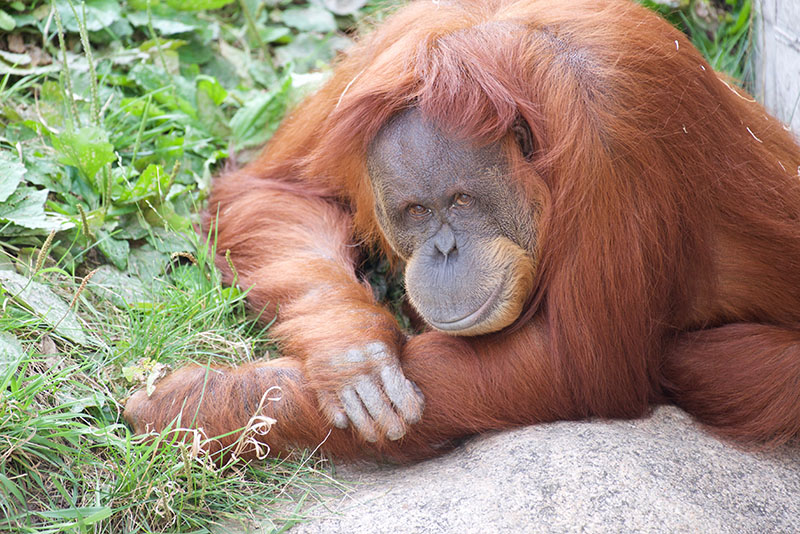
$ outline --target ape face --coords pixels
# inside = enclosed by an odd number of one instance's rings
[[[519,315],[533,285],[535,236],[532,231],[537,209],[513,184],[507,155],[502,141],[482,146],[448,138],[416,110],[411,109],[396,116],[381,128],[368,149],[367,164],[375,195],[377,219],[389,243],[406,262],[405,282],[410,301],[426,322],[436,329],[458,335],[477,335],[499,330],[512,323]],[[531,146],[523,134],[519,146]]]

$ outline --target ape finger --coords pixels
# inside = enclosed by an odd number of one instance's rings
[[[384,391],[391,401],[399,414],[407,424],[413,424],[418,422],[421,418],[424,405],[424,397],[421,390],[412,382],[406,378],[399,365],[385,365],[381,370],[380,376],[383,383]]]
[[[350,421],[356,429],[367,442],[376,442],[378,439],[378,434],[374,422],[363,405],[356,391],[352,387],[348,386],[339,393],[339,397]]]
[[[318,391],[317,395],[320,408],[329,421],[337,428],[342,429],[346,429],[349,425],[349,419],[337,398],[333,395],[324,391]]]
[[[389,439],[394,441],[401,438],[405,433],[405,428],[403,423],[394,410],[390,402],[380,389],[370,378],[363,376],[357,381],[356,390],[363,404],[373,419],[384,432]]]

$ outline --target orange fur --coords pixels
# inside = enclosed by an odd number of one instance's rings
[[[450,439],[494,428],[584,416],[635,417],[647,413],[650,403],[672,400],[726,436],[749,441],[783,442],[800,434],[800,154],[792,135],[742,92],[722,81],[684,36],[649,11],[622,0],[457,0],[438,3],[419,1],[401,10],[343,57],[330,81],[289,116],[261,156],[245,168],[215,182],[207,223],[217,228],[219,251],[230,250],[244,286],[254,285],[250,303],[278,315],[277,333],[288,356],[266,367],[300,369],[304,379],[286,386],[290,398],[266,440],[277,450],[317,444],[330,427],[315,405],[314,392],[346,383],[358,370],[333,368],[324,355],[375,338],[400,352],[404,371],[426,394],[424,417],[400,442],[363,443],[352,431],[334,429],[325,447],[341,457],[380,453],[402,459],[431,455]],[[377,225],[364,155],[369,141],[390,116],[413,105],[452,135],[488,143],[503,138],[520,115],[530,126],[539,148],[531,163],[513,156],[513,181],[537,206],[536,245],[537,272],[526,310],[510,330],[473,338],[455,338],[431,332],[406,340],[355,274],[356,250],[349,243],[381,247],[387,256],[393,256]],[[195,371],[187,368],[158,386],[154,397],[129,404],[128,417],[138,425],[165,426],[176,411],[163,409],[168,398],[193,398],[187,405],[218,431],[236,429],[246,421],[242,395],[258,397],[275,381],[252,365],[235,371],[250,389],[213,406],[198,407],[197,384],[180,378]]]

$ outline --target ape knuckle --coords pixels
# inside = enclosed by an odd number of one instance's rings
[[[387,432],[387,438],[392,441],[397,441],[401,439],[406,434],[406,430],[402,428],[392,429]]]
[[[367,361],[367,356],[366,352],[358,348],[354,348],[348,350],[343,353],[334,355],[333,358],[334,362],[338,364],[341,363],[349,363],[354,364],[359,363],[363,363]]]

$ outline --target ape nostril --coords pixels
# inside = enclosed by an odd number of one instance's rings
[[[457,250],[455,246],[450,247],[444,246],[440,246],[437,244],[435,245],[436,251],[445,257],[452,257]]]
[[[458,256],[458,248],[453,248],[449,251],[445,253],[437,248],[434,251],[432,259],[433,265],[437,268],[446,268],[454,265],[457,260]]]
[[[441,229],[436,234],[434,237],[433,244],[435,248],[444,258],[448,258],[448,256],[452,256],[452,252],[457,249],[455,235],[448,225],[443,225]]]

